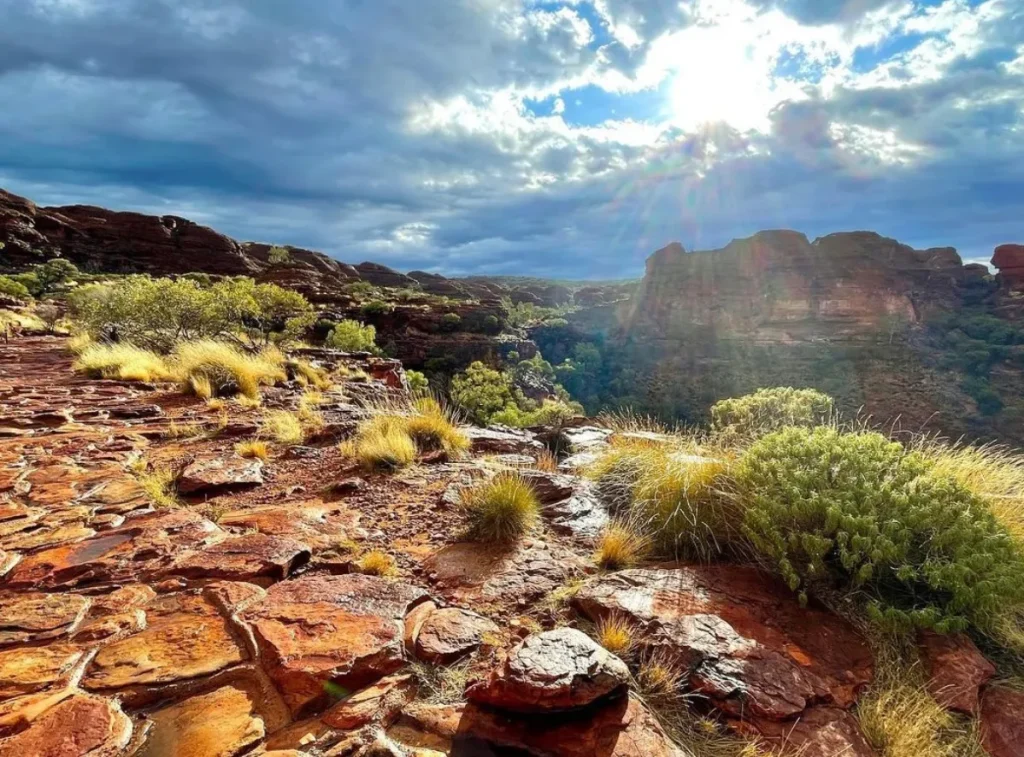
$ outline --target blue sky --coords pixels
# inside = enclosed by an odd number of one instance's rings
[[[987,260],[996,244],[1024,239],[1024,3],[1014,0],[266,0],[0,0],[0,186],[45,204],[87,203],[192,218],[238,238],[317,248],[348,262],[367,260],[451,274],[512,273],[591,279],[639,275],[650,252],[676,239],[690,249],[716,247],[764,228],[795,228],[813,237],[839,230],[872,229],[918,247],[955,245],[967,260]]]

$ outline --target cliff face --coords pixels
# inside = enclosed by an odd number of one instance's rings
[[[896,420],[902,428],[1023,442],[1020,399],[1024,384],[1023,366],[1006,359],[978,371],[958,360],[944,331],[958,331],[942,319],[1002,316],[1013,322],[1024,259],[1014,244],[999,248],[993,263],[1005,269],[993,278],[983,266],[963,265],[954,248],[915,249],[871,232],[836,233],[812,241],[795,231],[765,231],[717,250],[688,253],[677,243],[656,251],[647,261],[645,277],[633,296],[617,308],[615,326],[608,331],[605,352],[631,378],[618,384],[632,386],[629,400],[641,408],[694,421],[716,400],[772,385],[814,386],[834,395],[847,413],[861,412],[884,424]],[[982,412],[980,398],[993,402],[984,392],[993,392],[1004,410]],[[984,391],[978,389],[979,376],[985,379]]]
[[[954,306],[959,281],[978,274],[965,269],[953,248],[916,250],[871,232],[838,233],[811,242],[801,233],[790,231],[764,231],[744,240],[735,240],[721,250],[688,253],[677,243],[655,252],[647,261],[645,277],[631,303],[622,313],[622,328],[666,339],[697,328],[709,329],[721,337],[781,343],[809,340],[855,338],[899,322],[918,323],[927,310]]]

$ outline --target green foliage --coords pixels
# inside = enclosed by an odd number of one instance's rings
[[[414,396],[423,396],[429,391],[430,387],[429,382],[424,373],[414,370],[407,370],[406,375],[411,391]]]
[[[39,290],[36,297],[53,292],[61,284],[79,274],[78,268],[68,260],[61,258],[54,258],[42,264],[33,267],[33,272],[39,281]]]
[[[452,400],[466,413],[473,422],[483,425],[489,424],[494,415],[510,407],[517,407],[510,378],[505,374],[487,366],[479,361],[475,361],[463,372],[452,379],[450,392]]]
[[[444,314],[441,318],[441,329],[447,331],[453,331],[458,330],[462,322],[461,316],[458,313],[450,312]]]
[[[576,310],[574,306],[569,305],[553,308],[538,306],[531,303],[514,303],[508,298],[503,298],[502,304],[506,312],[506,321],[512,328],[521,328],[541,323],[549,323],[553,319],[562,320],[563,326],[566,322],[560,317]]]
[[[375,294],[377,290],[371,283],[364,281],[356,281],[344,286],[344,291],[349,294],[355,297]]]
[[[8,276],[0,275],[0,295],[22,300],[27,300],[32,298],[28,288],[21,282]]]
[[[393,311],[395,306],[380,299],[374,299],[361,306],[360,311],[363,315],[369,317],[385,315]]]
[[[365,325],[355,320],[345,319],[338,323],[329,334],[326,341],[327,346],[349,352],[377,352],[375,327],[371,325]]]
[[[1024,600],[1024,558],[1005,529],[999,525],[985,503],[951,477],[936,473],[927,459],[874,432],[842,433],[831,427],[787,428],[762,437],[752,445],[734,472],[740,499],[746,506],[742,530],[764,557],[774,564],[791,588],[805,597],[808,589],[819,584],[865,593],[870,599],[868,608],[872,618],[887,625],[930,627],[942,632],[962,630],[972,623],[984,628],[997,613]]]
[[[263,348],[272,342],[285,343],[298,337],[313,323],[313,307],[298,293],[270,284],[257,284],[249,278],[227,279],[207,287],[192,279],[184,278],[175,280],[137,275],[123,278],[111,283],[85,285],[68,294],[69,316],[93,338],[123,340],[150,349],[168,352],[177,342],[210,338],[230,340],[251,349]]]
[[[268,252],[268,262],[273,266],[281,266],[286,265],[291,262],[291,255],[288,249],[280,246],[272,246]]]
[[[832,397],[812,389],[796,389],[789,387],[778,387],[767,389],[760,389],[749,395],[720,401],[711,408],[712,424],[717,431],[727,430],[744,435],[760,435],[788,426],[815,426],[827,421],[833,413],[834,405]]]

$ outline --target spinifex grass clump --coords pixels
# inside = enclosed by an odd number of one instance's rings
[[[710,449],[706,453],[690,439],[674,436],[660,442],[637,440],[616,443],[589,468],[589,475],[595,480],[599,494],[612,510],[629,522],[632,529],[645,537],[656,551],[680,556],[708,559],[719,553],[732,536],[733,524],[737,521],[735,500],[725,495],[723,488],[728,482],[729,454],[726,450]]]
[[[514,473],[502,473],[487,481],[465,490],[461,494],[462,503],[470,523],[470,535],[483,541],[500,542],[510,542],[524,535],[539,520],[540,506],[531,486],[520,476]]]
[[[469,449],[470,443],[468,437],[458,429],[454,417],[435,398],[425,397],[417,400],[414,405],[415,414],[402,418],[401,422],[406,433],[412,438],[420,452],[443,451],[451,457],[459,457]]]
[[[393,471],[409,466],[415,461],[416,453],[415,444],[397,417],[384,415],[376,417],[362,424],[357,433],[355,438],[341,445],[342,454],[356,458],[361,466],[369,470],[384,471]]]
[[[214,396],[240,394],[250,398],[258,398],[260,385],[271,385],[286,380],[283,355],[277,349],[269,348],[257,354],[249,354],[230,344],[211,340],[180,343],[174,350],[171,359],[176,375],[184,390],[205,399]]]
[[[172,377],[172,371],[163,357],[153,352],[125,343],[111,344],[91,343],[83,348],[73,366],[75,371],[94,378],[115,379],[126,381],[139,381],[146,382],[168,380]]]
[[[650,543],[649,539],[626,521],[617,521],[609,524],[604,530],[599,538],[594,558],[599,567],[609,570],[618,570],[635,565],[646,556],[650,548]]]
[[[752,445],[734,471],[738,492],[746,507],[742,529],[759,552],[780,572],[791,588],[805,597],[808,588],[820,583],[845,590],[865,592],[869,598],[868,611],[874,620],[899,627],[928,627],[944,632],[966,629],[972,623],[985,629],[1001,611],[1024,601],[1024,555],[982,500],[950,476],[944,475],[924,456],[872,432],[844,433],[830,427],[789,428],[765,436]]]

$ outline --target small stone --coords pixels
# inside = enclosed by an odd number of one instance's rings
[[[187,466],[178,479],[177,488],[180,493],[186,495],[194,495],[202,493],[208,495],[257,486],[263,483],[263,465],[261,461],[242,458],[209,458],[196,461]]]
[[[458,608],[444,608],[430,613],[423,623],[418,634],[415,647],[416,656],[420,659],[435,664],[450,664],[472,652],[480,645],[485,634],[499,632],[498,626],[488,619],[474,613]]]
[[[569,628],[561,628],[528,637],[494,665],[490,665],[471,681],[466,690],[467,700],[506,710],[520,712],[538,712],[582,707],[625,686],[630,676],[625,663],[601,647],[580,631]]]

